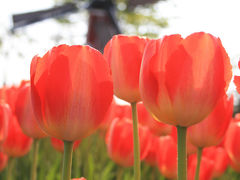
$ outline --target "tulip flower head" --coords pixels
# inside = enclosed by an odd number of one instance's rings
[[[200,167],[199,180],[211,180],[213,175],[214,169],[214,161],[207,158],[203,156],[201,162]],[[194,154],[190,156],[189,155],[188,164],[188,180],[194,180],[196,168],[197,166],[197,156],[198,155]]]
[[[139,76],[141,63],[144,50],[146,44],[148,40],[137,36],[115,35],[107,44],[104,49],[104,55],[108,62],[111,68],[113,79],[114,90],[114,94],[121,99],[131,103],[133,102],[137,102],[141,100],[139,89]]]
[[[229,100],[227,96],[223,96],[219,101],[211,113],[201,122],[195,125],[191,126],[188,130],[189,138],[192,144],[196,146],[201,148],[206,147],[218,145],[223,139],[232,118],[233,108],[233,98],[232,96]]]
[[[160,147],[161,139],[160,137],[153,135],[149,135],[149,139],[153,140],[152,141],[152,142],[147,155],[144,160],[146,163],[152,166],[157,166],[157,157],[158,153],[162,152],[161,151]]]
[[[230,162],[230,160],[227,154],[225,149],[223,147],[219,147],[211,146],[213,147],[204,148],[203,152],[203,156],[214,162],[213,174],[212,175],[213,178],[217,178],[223,175],[228,166]]]
[[[31,97],[30,90],[30,82],[24,81],[23,81],[18,89],[15,108],[15,112],[17,117],[17,119],[24,133],[25,134],[30,137],[37,139],[42,138],[47,136],[40,128],[38,124],[34,113],[32,107]]]
[[[41,128],[49,135],[62,140],[71,141],[79,140],[89,135],[98,128],[104,117],[112,101],[113,93],[113,86],[109,67],[106,61],[100,52],[88,46],[74,45],[76,46],[61,45],[51,49],[42,57],[35,56],[32,61],[31,66],[31,89],[33,106],[37,120]]]
[[[6,139],[7,135],[8,127],[9,119],[11,118],[12,114],[12,113],[9,107],[6,103],[0,103],[0,144]]]
[[[118,164],[123,165],[121,166],[128,167],[133,166],[134,161],[133,142],[133,133],[132,122],[130,119],[126,118],[118,118],[114,119],[106,135],[106,141],[108,153],[111,158],[112,159]],[[141,151],[140,158],[142,160],[147,156],[151,143],[149,136],[150,135],[148,129],[140,125],[139,128],[139,133],[140,147]]]
[[[177,177],[177,145],[172,136],[163,136],[161,137],[160,138],[159,150],[157,153],[157,162],[159,170],[164,177],[171,179],[176,179]]]
[[[140,75],[140,91],[143,102],[147,109],[159,120],[176,126],[187,127],[202,121],[213,109],[221,97],[225,94],[232,76],[230,60],[219,38],[203,32],[193,33],[184,39],[179,35],[174,35],[166,36],[161,39],[155,40],[151,40],[146,46],[143,57]]]
[[[234,164],[239,164],[239,168],[240,166],[240,140],[239,142],[240,136],[240,123],[239,119],[236,119],[236,115],[234,119],[231,123],[227,131],[225,139],[225,148],[227,153],[229,157],[233,163]],[[237,117],[239,118],[238,114]]]
[[[2,151],[10,157],[20,157],[26,155],[30,150],[32,142],[32,138],[31,138],[27,136],[23,133],[15,115],[12,115],[9,121],[8,131],[7,136],[5,140],[2,145]]]

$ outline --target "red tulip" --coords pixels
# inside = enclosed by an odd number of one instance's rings
[[[108,153],[111,158],[117,163],[123,166],[128,167],[133,166],[134,161],[133,144],[133,133],[132,122],[130,119],[126,118],[122,118],[122,119],[118,118],[114,119],[109,129],[108,130],[106,137],[106,141]],[[149,138],[149,131],[144,127],[140,125],[139,126],[139,136],[141,153],[140,154],[140,159],[142,160],[146,157],[148,152],[151,145],[151,142]]]
[[[13,111],[11,112],[15,112],[15,106],[17,94],[17,88],[16,86],[12,86],[10,87],[4,87],[0,90],[0,94],[3,94],[4,95],[3,100],[4,98],[4,102],[5,102],[9,105],[11,110]]]
[[[111,123],[115,118],[119,118],[126,117],[126,109],[129,109],[130,111],[130,106],[128,105],[122,105],[116,104],[116,103],[113,99],[113,101],[105,116],[104,120],[100,126],[99,129],[104,130],[102,131],[107,131],[107,130],[111,124]]]
[[[33,106],[37,120],[42,129],[49,135],[62,140],[71,141],[82,139],[92,133],[101,123],[112,101],[113,94],[112,83],[110,72],[108,65],[100,52],[88,46],[74,46],[60,45],[47,52],[42,58],[37,56],[34,57],[31,64],[31,89]]]
[[[55,150],[57,150],[59,152],[63,153],[64,151],[64,145],[63,141],[52,137],[51,139],[51,143]],[[75,150],[77,147],[78,149],[78,147],[81,142],[80,140],[76,141],[75,141],[73,146],[73,150]]]
[[[11,117],[11,111],[8,105],[4,103],[0,103],[0,144],[6,139],[8,128],[8,124],[9,120]]]
[[[12,115],[9,121],[8,132],[6,140],[3,142],[2,147],[2,151],[6,154],[11,157],[19,157],[23,156],[28,153],[31,147],[32,141],[33,140],[24,134],[23,133],[18,122],[16,118],[16,116]]]
[[[207,33],[200,32],[192,34],[184,39],[179,35],[166,36],[162,39],[156,40],[151,40],[147,45],[143,57],[140,76],[140,90],[142,99],[147,109],[159,120],[168,124],[177,125],[183,127],[187,127],[197,123],[204,119],[213,109],[220,98],[224,95],[232,76],[230,60],[219,39]]]
[[[161,138],[157,136],[151,135],[150,134],[149,139],[152,139],[152,142],[147,155],[144,160],[146,163],[152,166],[156,166],[157,164],[157,156],[159,152],[160,154],[161,150],[160,144],[161,142]]]
[[[195,125],[190,127],[188,130],[190,140],[192,143],[194,145],[201,148],[206,147],[218,145],[223,139],[229,125],[231,118],[232,120],[233,106],[233,98],[232,96],[229,100],[227,96],[222,97],[217,104],[212,112],[201,122]]]
[[[158,167],[162,175],[170,179],[176,179],[177,177],[177,145],[172,136],[163,136],[161,137],[160,138],[159,150],[157,153],[157,159]]]
[[[197,147],[192,144],[189,139],[189,135],[187,135],[187,141],[186,139],[187,149],[187,155],[191,155],[192,154],[197,153]]]
[[[227,153],[231,160],[235,164],[239,164],[240,166],[240,140],[239,142],[240,136],[240,122],[236,120],[235,120],[233,121],[232,121],[227,131],[225,139],[225,148]]]
[[[8,160],[8,156],[2,152],[0,150],[0,172],[6,167]]]
[[[74,178],[71,180],[86,180],[86,179],[82,177],[83,178]]]
[[[139,75],[142,58],[144,50],[147,40],[139,37],[135,36],[115,35],[107,44],[104,49],[104,56],[108,61],[110,65],[112,71],[114,88],[114,94],[121,99],[131,103],[140,101],[141,99],[139,91]]]
[[[202,155],[210,160],[212,160],[214,162],[213,173],[212,177],[215,178],[217,178],[223,175],[223,174],[227,168],[229,163],[229,158],[224,148],[220,147],[216,147],[212,146],[214,147],[204,148],[203,153]]]
[[[19,123],[24,133],[28,136],[36,139],[45,137],[47,136],[40,128],[33,112],[31,100],[30,89],[30,83],[28,82],[22,82],[18,90],[17,98],[16,99],[15,112]]]
[[[201,160],[200,170],[199,179],[200,180],[211,180],[212,178],[213,171],[214,167],[214,161],[207,158],[203,156]],[[188,163],[188,180],[194,180],[195,174],[197,163],[197,158],[196,154],[189,156]]]

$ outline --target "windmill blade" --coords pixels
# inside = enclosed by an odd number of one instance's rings
[[[66,3],[66,4],[52,8],[49,8],[49,9],[32,12],[19,14],[16,14],[12,16],[13,22],[13,26],[12,30],[14,30],[17,28],[21,27],[38,22],[49,18],[52,18],[61,16],[71,12],[76,12],[78,9],[77,5],[73,3]]]

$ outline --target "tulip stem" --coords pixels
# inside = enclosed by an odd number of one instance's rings
[[[177,126],[177,136],[178,143],[177,141],[178,151],[178,180],[187,180],[187,161],[186,144],[186,139],[187,127],[183,127]]]
[[[132,111],[133,128],[133,132],[134,148],[134,180],[140,180],[141,178],[141,172],[140,155],[139,138],[138,127],[138,123],[137,110],[137,106],[136,108],[137,103],[135,102],[133,103],[131,103]]]
[[[41,140],[37,139],[34,139],[33,146],[33,157],[32,161],[31,176],[31,180],[36,180],[37,178],[37,164],[38,158],[39,142]]]
[[[64,141],[64,150],[63,161],[62,176],[62,180],[70,180],[71,178],[71,172],[72,162],[73,146],[74,142],[66,141]]]
[[[195,175],[195,180],[199,180],[200,167],[202,154],[202,148],[199,147],[197,151],[197,165]]]
[[[9,157],[7,171],[7,180],[11,180],[12,178],[12,171],[14,164],[14,158],[13,157]]]

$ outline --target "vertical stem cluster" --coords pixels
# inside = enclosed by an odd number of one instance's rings
[[[202,148],[199,147],[197,151],[197,165],[195,175],[195,180],[199,180],[200,167],[202,154]]]
[[[73,146],[74,142],[66,141],[64,141],[64,150],[63,161],[62,176],[62,180],[71,180],[71,172],[72,162]]]
[[[187,160],[186,143],[186,137],[187,127],[183,127],[177,126],[177,136],[178,156],[178,180],[187,180]]]
[[[141,171],[140,156],[140,152],[139,139],[138,126],[138,122],[136,102],[132,103],[131,102],[132,112],[133,127],[133,131],[134,147],[134,180],[140,180],[141,178]]]
[[[39,142],[41,140],[37,139],[34,139],[33,146],[33,157],[32,161],[31,176],[31,180],[36,180],[37,176],[37,164],[38,158]]]

